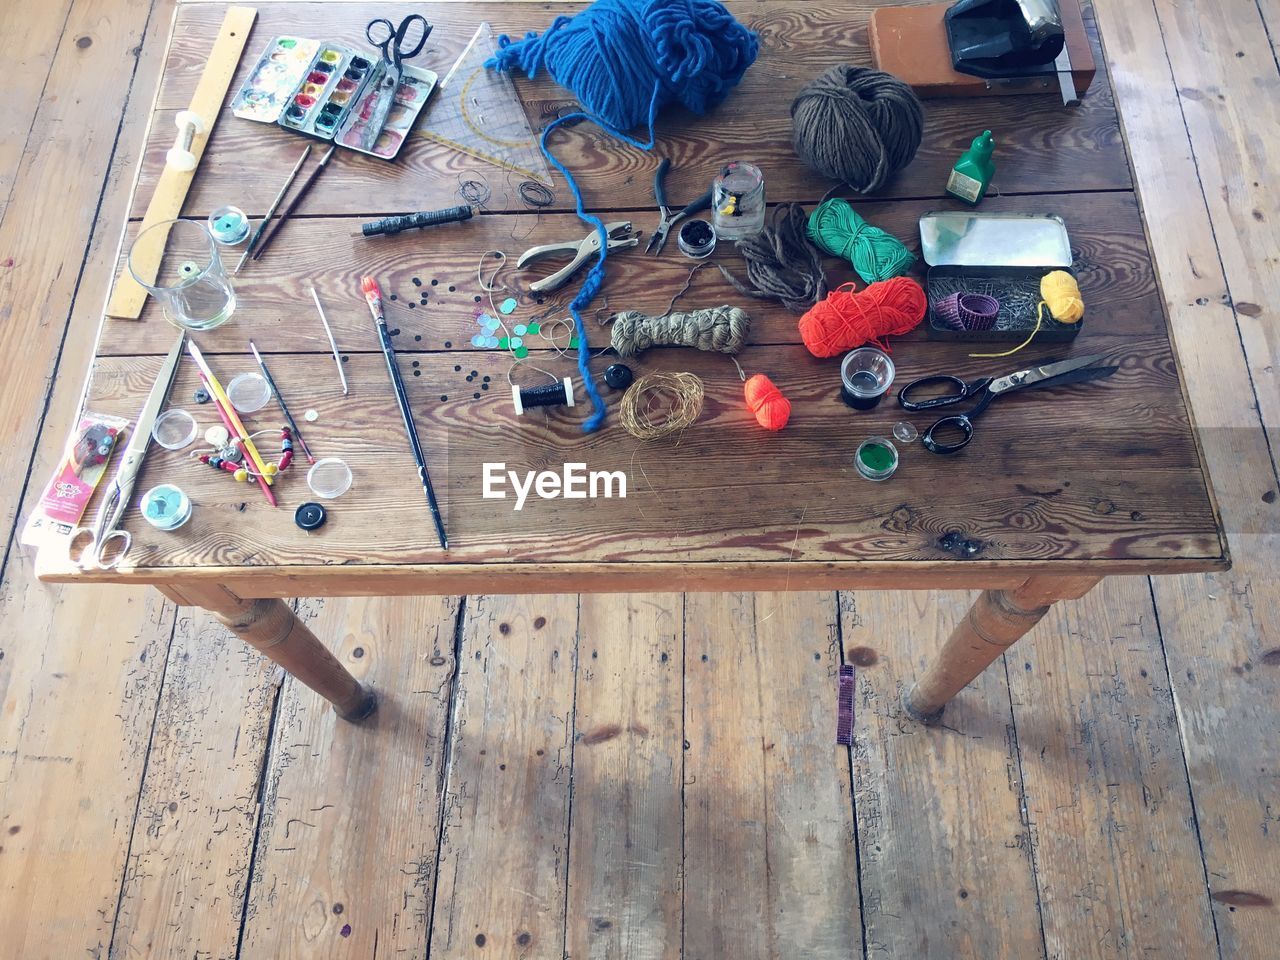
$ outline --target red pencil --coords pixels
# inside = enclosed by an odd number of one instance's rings
[[[211,398],[212,402],[230,435],[241,451],[244,459],[242,463],[246,470],[252,465],[252,461],[243,441],[239,436],[238,431],[221,405],[206,379],[201,372],[200,377]],[[273,508],[279,505],[270,487],[263,476],[255,475],[256,479]]]

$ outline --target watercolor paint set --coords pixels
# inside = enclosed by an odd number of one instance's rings
[[[394,159],[437,82],[434,72],[405,65],[382,129],[375,137],[367,131],[377,92],[389,65],[378,56],[333,41],[281,36],[271,39],[231,104],[234,116],[259,122],[275,123],[287,129],[383,159]]]
[[[386,62],[380,62],[375,69],[373,77],[359,93],[358,102],[347,114],[335,138],[337,145],[388,160],[395,158],[435,87],[438,79],[434,72],[405,64],[401,65],[401,77],[394,94],[393,100],[380,131],[371,136],[368,124],[378,98],[378,89],[383,84]]]

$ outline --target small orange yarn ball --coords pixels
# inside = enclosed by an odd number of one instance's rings
[[[756,374],[746,381],[744,389],[746,403],[755,416],[758,423],[767,430],[778,431],[785,427],[790,419],[791,404],[772,381],[765,374]]]
[[[919,283],[909,277],[895,277],[888,280],[873,283],[858,293],[852,283],[843,285],[810,308],[799,320],[799,329],[804,344],[815,357],[832,357],[845,353],[868,342],[881,342],[885,336],[905,334],[916,327],[924,317],[928,300]]]

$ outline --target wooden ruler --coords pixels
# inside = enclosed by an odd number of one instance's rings
[[[204,121],[205,130],[193,139],[190,149],[198,164],[222,106],[257,14],[256,8],[233,6],[228,9],[188,108]],[[196,170],[182,171],[166,165],[160,176],[142,222],[141,229],[179,217]],[[147,295],[145,289],[133,278],[126,263],[117,279],[106,312],[109,317],[138,319]],[[143,278],[154,280],[160,265],[165,237],[156,236],[133,250],[133,267]]]

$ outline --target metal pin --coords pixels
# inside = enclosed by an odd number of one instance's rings
[[[313,284],[311,291],[314,300],[322,323],[331,346],[336,366],[341,380],[344,396],[349,394],[348,385],[338,348],[335,339],[316,289]]]

